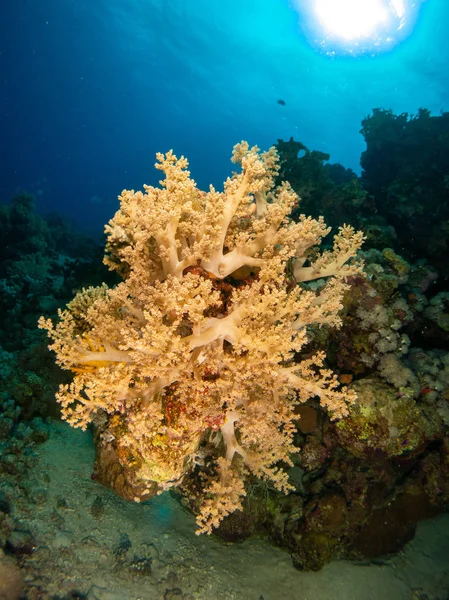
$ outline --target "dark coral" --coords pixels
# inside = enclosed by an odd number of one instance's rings
[[[428,110],[421,108],[415,116],[404,113],[397,115],[391,111],[378,108],[362,121],[362,132],[367,146],[361,157],[362,175],[361,181],[380,217],[395,230],[397,238],[395,247],[410,259],[425,258],[443,272],[447,278],[449,271],[449,112],[444,112],[438,116],[432,116]]]
[[[288,142],[279,139],[276,145],[280,158],[280,170],[277,181],[288,181],[301,198],[300,206],[292,213],[293,219],[303,213],[310,215],[315,218],[323,216],[326,223],[335,228],[343,223],[349,223],[360,229],[361,223],[357,217],[360,208],[365,202],[366,194],[360,184],[358,177],[351,169],[347,169],[337,163],[329,164],[330,155],[323,152],[308,149],[305,145],[291,138]]]

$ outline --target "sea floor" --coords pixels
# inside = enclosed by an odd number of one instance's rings
[[[30,600],[85,598],[92,600],[390,600],[449,600],[449,514],[421,523],[414,540],[399,554],[372,565],[358,565],[345,561],[333,562],[317,573],[299,571],[293,568],[289,554],[262,539],[254,538],[238,544],[225,543],[214,537],[194,535],[195,521],[168,492],[144,505],[126,502],[90,478],[95,452],[90,434],[74,430],[64,423],[52,422],[49,440],[36,448],[37,460],[22,487],[25,491],[15,509],[22,529],[31,535],[35,549],[22,561],[26,598]]]

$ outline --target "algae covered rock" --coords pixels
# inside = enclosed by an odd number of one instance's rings
[[[353,388],[357,393],[358,403],[350,407],[348,417],[336,424],[336,430],[339,443],[353,455],[359,457],[372,458],[377,457],[395,457],[421,451],[426,442],[436,436],[439,430],[439,418],[434,414],[430,414],[427,407],[417,404],[413,396],[413,391],[407,388],[402,388],[399,392],[392,386],[377,378],[372,377],[354,383]]]

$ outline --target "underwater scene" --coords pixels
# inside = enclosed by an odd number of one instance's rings
[[[0,181],[0,600],[449,600],[449,2],[443,0],[16,0],[3,2],[0,11],[0,119],[2,146]]]

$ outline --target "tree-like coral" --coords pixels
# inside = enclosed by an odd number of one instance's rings
[[[106,227],[107,239],[105,263],[124,278],[114,289],[105,286],[82,290],[60,315],[57,325],[41,317],[40,326],[48,330],[59,365],[76,373],[72,384],[61,386],[58,396],[64,417],[71,425],[85,429],[99,412],[106,413],[119,460],[133,471],[134,481],[144,488],[140,496],[179,485],[195,464],[202,443],[211,438],[223,448],[199,518],[200,531],[210,532],[225,515],[239,507],[244,491],[243,479],[246,473],[271,480],[278,489],[287,492],[290,488],[282,463],[290,464],[296,404],[317,395],[335,419],[343,415],[354,398],[353,392],[340,389],[335,375],[325,367],[322,353],[299,361],[298,356],[306,341],[309,324],[338,326],[346,277],[359,271],[361,266],[351,261],[362,243],[363,235],[344,225],[335,237],[333,250],[318,254],[315,248],[329,231],[323,222],[302,215],[295,223],[288,216],[299,199],[287,183],[275,188],[279,157],[273,148],[264,153],[242,141],[234,147],[233,159],[242,169],[226,180],[223,192],[198,190],[190,175],[186,158],[177,159],[172,152],[157,155],[156,167],[166,174],[160,188],[145,186],[145,192],[123,191],[120,209]],[[303,283],[322,277],[327,281],[314,292]]]

